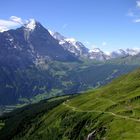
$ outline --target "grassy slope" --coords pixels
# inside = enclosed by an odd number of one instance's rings
[[[22,108],[17,109],[12,112],[4,114],[3,116],[0,116],[0,130],[1,128],[0,135],[0,140],[10,140],[16,135],[20,133],[28,133],[28,131],[33,133],[34,129],[37,129],[42,123],[41,119],[40,119],[44,113],[46,113],[50,110],[57,106],[66,100],[72,97],[68,96],[60,96],[62,97],[58,97],[52,98],[48,100],[44,100],[38,103],[33,104],[26,106],[25,106]]]
[[[72,99],[68,99],[61,104],[50,111],[46,113],[44,111],[43,115],[38,118],[35,118],[35,125],[40,121],[40,125],[36,125],[39,127],[34,127],[34,125],[31,125],[34,119],[30,120],[27,129],[18,133],[14,136],[14,140],[47,140],[85,140],[88,135],[92,133],[92,137],[95,140],[140,140],[140,69],[131,73],[132,74],[125,75],[115,80],[108,85],[94,91],[90,91],[85,94],[80,95]],[[8,129],[8,127],[4,129]]]

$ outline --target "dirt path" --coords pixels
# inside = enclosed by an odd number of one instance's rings
[[[116,117],[124,119],[133,121],[138,122],[140,122],[140,119],[131,118],[128,116],[119,115],[112,112],[106,112],[94,110],[88,110],[90,111],[87,110],[85,111],[72,106],[71,106],[67,104],[66,103],[65,101],[63,104],[64,105],[69,108],[73,110],[73,111],[80,112],[87,112],[85,113],[90,112],[88,113],[92,112],[90,113],[94,112],[95,113],[103,113],[112,115]]]

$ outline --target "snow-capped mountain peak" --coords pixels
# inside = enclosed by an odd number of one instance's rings
[[[84,57],[88,55],[88,51],[89,51],[82,43],[73,38],[67,38],[62,35],[61,34],[57,32],[53,32],[49,30],[49,33],[57,40],[58,40],[60,45],[65,49],[69,51],[79,57],[82,57],[80,56]]]
[[[89,58],[92,59],[99,61],[104,61],[109,59],[110,57],[103,52],[103,51],[98,48],[94,48],[91,50],[89,50]]]
[[[65,40],[68,42],[72,43],[76,43],[77,42],[75,38],[66,38]]]
[[[129,49],[129,48],[125,50],[121,49],[119,49],[115,51],[113,51],[110,53],[110,57],[113,58],[123,57],[130,56],[134,56],[140,53],[140,48],[135,48]]]
[[[36,27],[36,23],[37,23],[35,19],[29,19],[29,20],[25,26],[26,28],[30,30],[34,30]]]
[[[114,58],[119,58],[123,57],[132,56],[136,55],[140,53],[140,48],[128,49],[121,49],[121,48],[117,50],[110,52],[105,52],[103,51],[99,48],[94,48],[90,50],[84,46],[81,42],[78,41],[74,38],[69,38],[65,37],[59,33],[57,32],[53,32],[49,30],[50,34],[57,40],[58,40],[60,45],[65,49],[69,51],[79,57],[82,57],[95,60],[99,61],[103,61]]]
[[[140,48],[138,48],[128,49],[130,48],[126,49],[127,54],[132,56],[136,55],[140,53]]]
[[[116,52],[119,54],[123,54],[124,53],[125,54],[126,53],[125,50],[124,50],[120,48],[120,50],[119,48]]]
[[[74,38],[67,38],[62,35],[61,34],[57,32],[53,32],[49,30],[50,34],[57,40],[58,40],[60,45],[65,49],[69,51],[79,57],[85,57],[83,58],[93,59],[97,60],[102,61],[106,60],[110,58],[110,56],[106,55],[103,51],[98,48],[93,48],[95,49],[90,50],[84,46],[81,42],[78,41]]]
[[[119,50],[113,51],[110,53],[110,57],[113,58],[124,57],[128,55],[126,51],[122,49],[117,49]]]
[[[76,42],[76,39],[72,38],[65,38],[65,41],[71,44],[76,47],[76,49],[80,50],[80,47],[77,40]]]

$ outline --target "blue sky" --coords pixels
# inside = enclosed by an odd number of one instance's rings
[[[68,37],[73,37],[82,42],[89,48],[98,47],[105,51],[110,51],[115,50],[119,48],[135,48],[140,47],[140,0],[10,0],[1,1],[0,8],[0,26],[2,26],[1,20],[8,20],[12,16],[16,16],[25,19],[34,18],[42,23],[45,27],[54,31],[57,31]]]

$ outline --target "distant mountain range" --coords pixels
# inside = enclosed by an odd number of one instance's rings
[[[14,104],[19,103],[29,103],[59,95],[72,94],[78,93],[86,90],[91,88],[95,88],[105,84],[109,82],[113,79],[125,73],[127,73],[140,66],[140,61],[139,50],[132,49],[128,49],[125,51],[121,50],[113,52],[109,55],[97,48],[90,50],[84,46],[81,42],[74,40],[76,39],[67,38],[58,33],[54,33],[49,31],[38,22],[32,19],[28,23],[23,26],[19,28],[6,31],[0,33],[0,99],[0,105]]]
[[[47,50],[48,55],[49,53],[49,59],[63,60],[65,59],[71,61],[72,59],[76,61],[76,57],[84,58],[92,60],[103,61],[104,61],[116,58],[121,58],[131,56],[135,56],[139,54],[140,54],[140,48],[132,48],[134,49],[129,48],[125,50],[121,49],[107,53],[103,51],[99,48],[94,48],[91,50],[86,47],[83,43],[73,38],[69,38],[65,37],[59,33],[57,32],[53,32],[50,30],[45,29],[40,23],[33,19],[30,19],[27,23],[17,30],[17,32],[24,32],[24,39],[29,42],[27,43],[31,42],[31,34],[35,34],[37,31],[39,36],[39,34],[41,34],[40,38],[41,38],[43,42],[46,46],[45,38],[49,38],[47,37],[49,36],[50,41],[48,42],[48,46],[55,46],[57,45],[59,47],[55,48],[52,47],[50,48],[54,50],[57,49],[56,51]],[[12,37],[12,31],[9,32],[11,33],[9,36],[4,33],[4,38],[6,38],[5,42],[6,41],[10,40],[8,41],[13,45],[14,43],[14,48],[16,48],[17,47]],[[30,52],[33,53],[38,53],[38,57],[39,57],[39,53],[44,54],[47,58],[46,51],[44,53],[43,51],[43,45],[41,49],[42,50],[37,50],[37,48],[32,48],[30,45]],[[62,58],[62,53],[65,54],[65,58]],[[39,39],[35,41],[38,43],[39,43],[38,41]],[[34,52],[35,51],[42,51],[40,52]],[[53,42],[53,44],[49,44],[51,42]],[[3,30],[0,32],[4,32]],[[36,40],[32,40],[33,42]],[[34,38],[32,39],[35,39],[35,35]],[[43,35],[44,37],[44,38],[42,37]],[[62,52],[65,51],[65,53]],[[11,34],[11,38],[10,36]]]
[[[120,58],[125,57],[138,55],[140,52],[140,48],[129,49],[129,48],[125,50],[121,49],[119,49],[115,51],[109,52],[111,53],[106,53],[99,49],[100,48],[95,48],[91,50],[90,50],[83,45],[84,44],[80,42],[73,38],[67,38],[62,35],[61,34],[57,32],[53,32],[49,30],[50,34],[57,40],[59,41],[59,43],[64,49],[69,51],[70,52],[75,54],[76,56],[89,59],[100,61],[103,61],[115,58]]]

